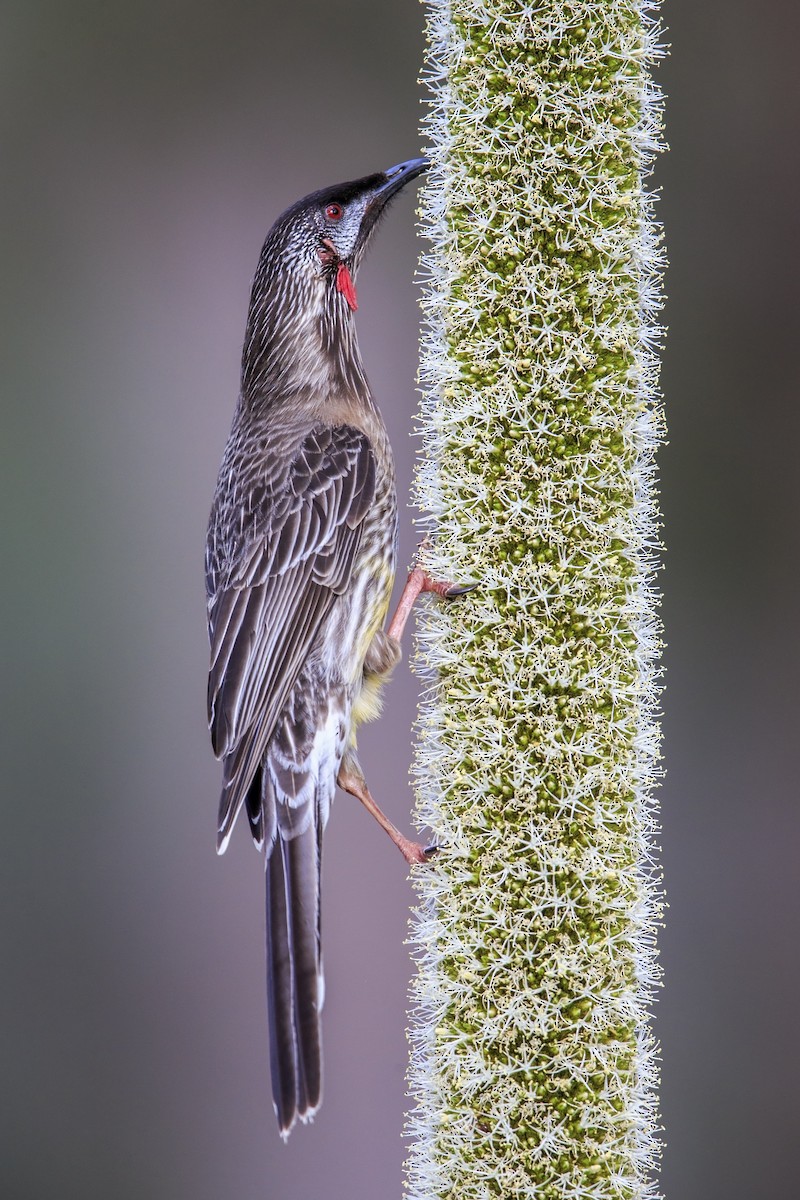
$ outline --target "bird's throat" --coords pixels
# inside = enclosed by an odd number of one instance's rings
[[[355,286],[348,267],[345,262],[340,262],[337,270],[336,287],[338,292],[342,293],[352,311],[356,311],[358,306]]]

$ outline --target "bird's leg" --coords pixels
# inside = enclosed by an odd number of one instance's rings
[[[436,847],[426,849],[402,835],[380,808],[371,795],[358,765],[354,762],[351,754],[347,754],[342,762],[337,779],[338,785],[345,791],[359,799],[364,806],[373,816],[393,841],[409,864],[428,863],[436,851]]]
[[[400,639],[415,601],[422,592],[431,592],[450,600],[472,590],[476,584],[456,585],[447,581],[435,580],[420,566],[411,570],[394,615],[386,631],[379,631],[372,640],[364,666],[365,679],[386,677],[400,659]],[[435,845],[425,848],[420,844],[405,837],[386,816],[372,797],[352,749],[344,755],[336,781],[342,789],[359,799],[393,841],[409,864],[428,863],[438,849]]]
[[[387,631],[388,636],[399,643],[409,615],[418,596],[424,592],[431,592],[449,600],[464,594],[474,589],[475,584],[459,585],[446,581],[432,579],[423,568],[417,566],[411,570],[395,611]]]

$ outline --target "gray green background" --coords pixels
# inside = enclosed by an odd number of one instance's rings
[[[235,397],[249,285],[264,233],[281,208],[313,188],[383,168],[420,152],[422,9],[418,4],[139,1],[135,4],[4,2],[0,7],[2,484],[3,818],[2,859],[2,1195],[10,1200],[374,1200],[400,1196],[410,889],[401,858],[351,798],[339,796],[325,842],[326,1098],[316,1124],[279,1143],[269,1097],[263,986],[262,869],[242,830],[222,861],[213,852],[218,777],[203,719],[207,651],[201,562],[206,516]],[[664,1187],[669,1200],[779,1200],[796,1196],[798,1032],[797,602],[798,275],[796,46],[800,23],[795,6],[778,0],[672,0],[664,9],[673,51],[658,73],[669,94],[666,132],[673,149],[656,170],[671,259],[664,373],[670,440],[660,457],[668,570],[661,576],[668,638],[662,843],[669,907],[660,946],[666,979],[655,1026],[663,1047]],[[412,196],[401,197],[360,275],[359,331],[368,371],[389,423],[404,495],[413,469],[417,320]],[[391,688],[383,721],[362,733],[363,761],[374,792],[400,826],[409,827],[410,734],[418,685],[404,665]],[[416,542],[409,510],[402,518],[401,557],[406,562]]]

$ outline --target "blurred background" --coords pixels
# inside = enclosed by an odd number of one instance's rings
[[[221,1200],[362,1200],[401,1196],[409,887],[401,859],[351,799],[340,795],[326,838],[324,932],[327,973],[325,1105],[314,1125],[279,1143],[269,1096],[263,987],[262,868],[242,829],[221,861],[212,849],[219,777],[204,723],[206,644],[202,562],[206,517],[235,398],[250,281],[265,231],[284,206],[316,187],[383,168],[420,152],[422,8],[415,4],[145,0],[132,4],[4,0],[0,8],[2,450],[4,782],[2,1008],[4,1122],[0,1190],[10,1200]],[[673,52],[660,69],[671,151],[656,167],[671,264],[663,381],[671,440],[660,456],[666,550],[663,615],[669,644],[664,708],[663,861],[670,906],[661,942],[665,982],[655,1027],[663,1049],[664,1191],[671,1200],[735,1200],[796,1196],[798,927],[796,758],[798,699],[798,251],[796,50],[800,15],[782,0],[670,0],[663,9]],[[360,277],[359,339],[399,457],[401,495],[411,481],[417,345],[413,188],[383,226]],[[407,776],[417,685],[405,666],[389,691],[385,719],[362,735],[364,768],[380,801],[404,829],[412,802]],[[409,510],[401,521],[401,560],[416,543]]]

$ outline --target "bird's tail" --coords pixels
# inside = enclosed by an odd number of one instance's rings
[[[288,806],[285,797],[278,796],[278,834],[266,861],[266,884],[267,983],[270,1036],[270,1057],[273,1098],[281,1136],[286,1138],[298,1117],[304,1121],[313,1116],[321,1102],[322,1083],[321,1014],[324,991],[320,943],[320,906],[321,824],[315,797],[306,799],[300,806]]]

